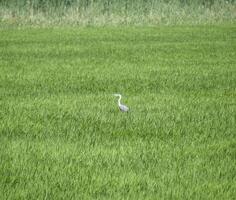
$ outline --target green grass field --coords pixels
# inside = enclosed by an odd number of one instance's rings
[[[34,28],[6,28],[0,30],[0,199],[152,199],[234,199],[236,195],[236,61],[236,27],[233,25],[209,26],[176,26],[148,28],[123,28]],[[130,113],[121,113],[117,107],[117,100],[112,93],[123,93],[122,102],[130,107]]]

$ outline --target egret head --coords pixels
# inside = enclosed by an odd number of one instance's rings
[[[114,94],[114,96],[119,97],[122,95],[120,94]]]

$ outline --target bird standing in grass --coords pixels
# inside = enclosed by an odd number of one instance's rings
[[[120,101],[122,97],[121,94],[114,94],[114,96],[119,97],[118,102],[118,106],[120,110],[120,111],[124,112],[128,112],[129,108],[125,105],[121,104]]]

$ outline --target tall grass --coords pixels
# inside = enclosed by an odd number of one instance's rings
[[[236,18],[236,5],[234,0],[229,1],[217,0],[176,0],[174,1],[166,0],[87,0],[0,0],[0,18],[2,23],[19,24],[17,25],[31,24],[38,25],[43,24],[48,25],[52,24],[87,25],[107,25],[105,24],[117,25],[128,24],[139,25],[148,24],[146,25],[167,24],[203,24],[227,22],[234,22]]]

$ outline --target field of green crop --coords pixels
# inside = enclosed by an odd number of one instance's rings
[[[145,28],[124,27],[116,28],[41,28],[37,29],[27,28],[6,28],[0,30],[0,199],[157,199],[234,199],[236,195],[236,43],[236,27],[232,25],[209,26],[177,26]],[[122,113],[118,110],[117,100],[112,93],[121,93],[123,97],[122,102],[130,107],[130,113]]]

